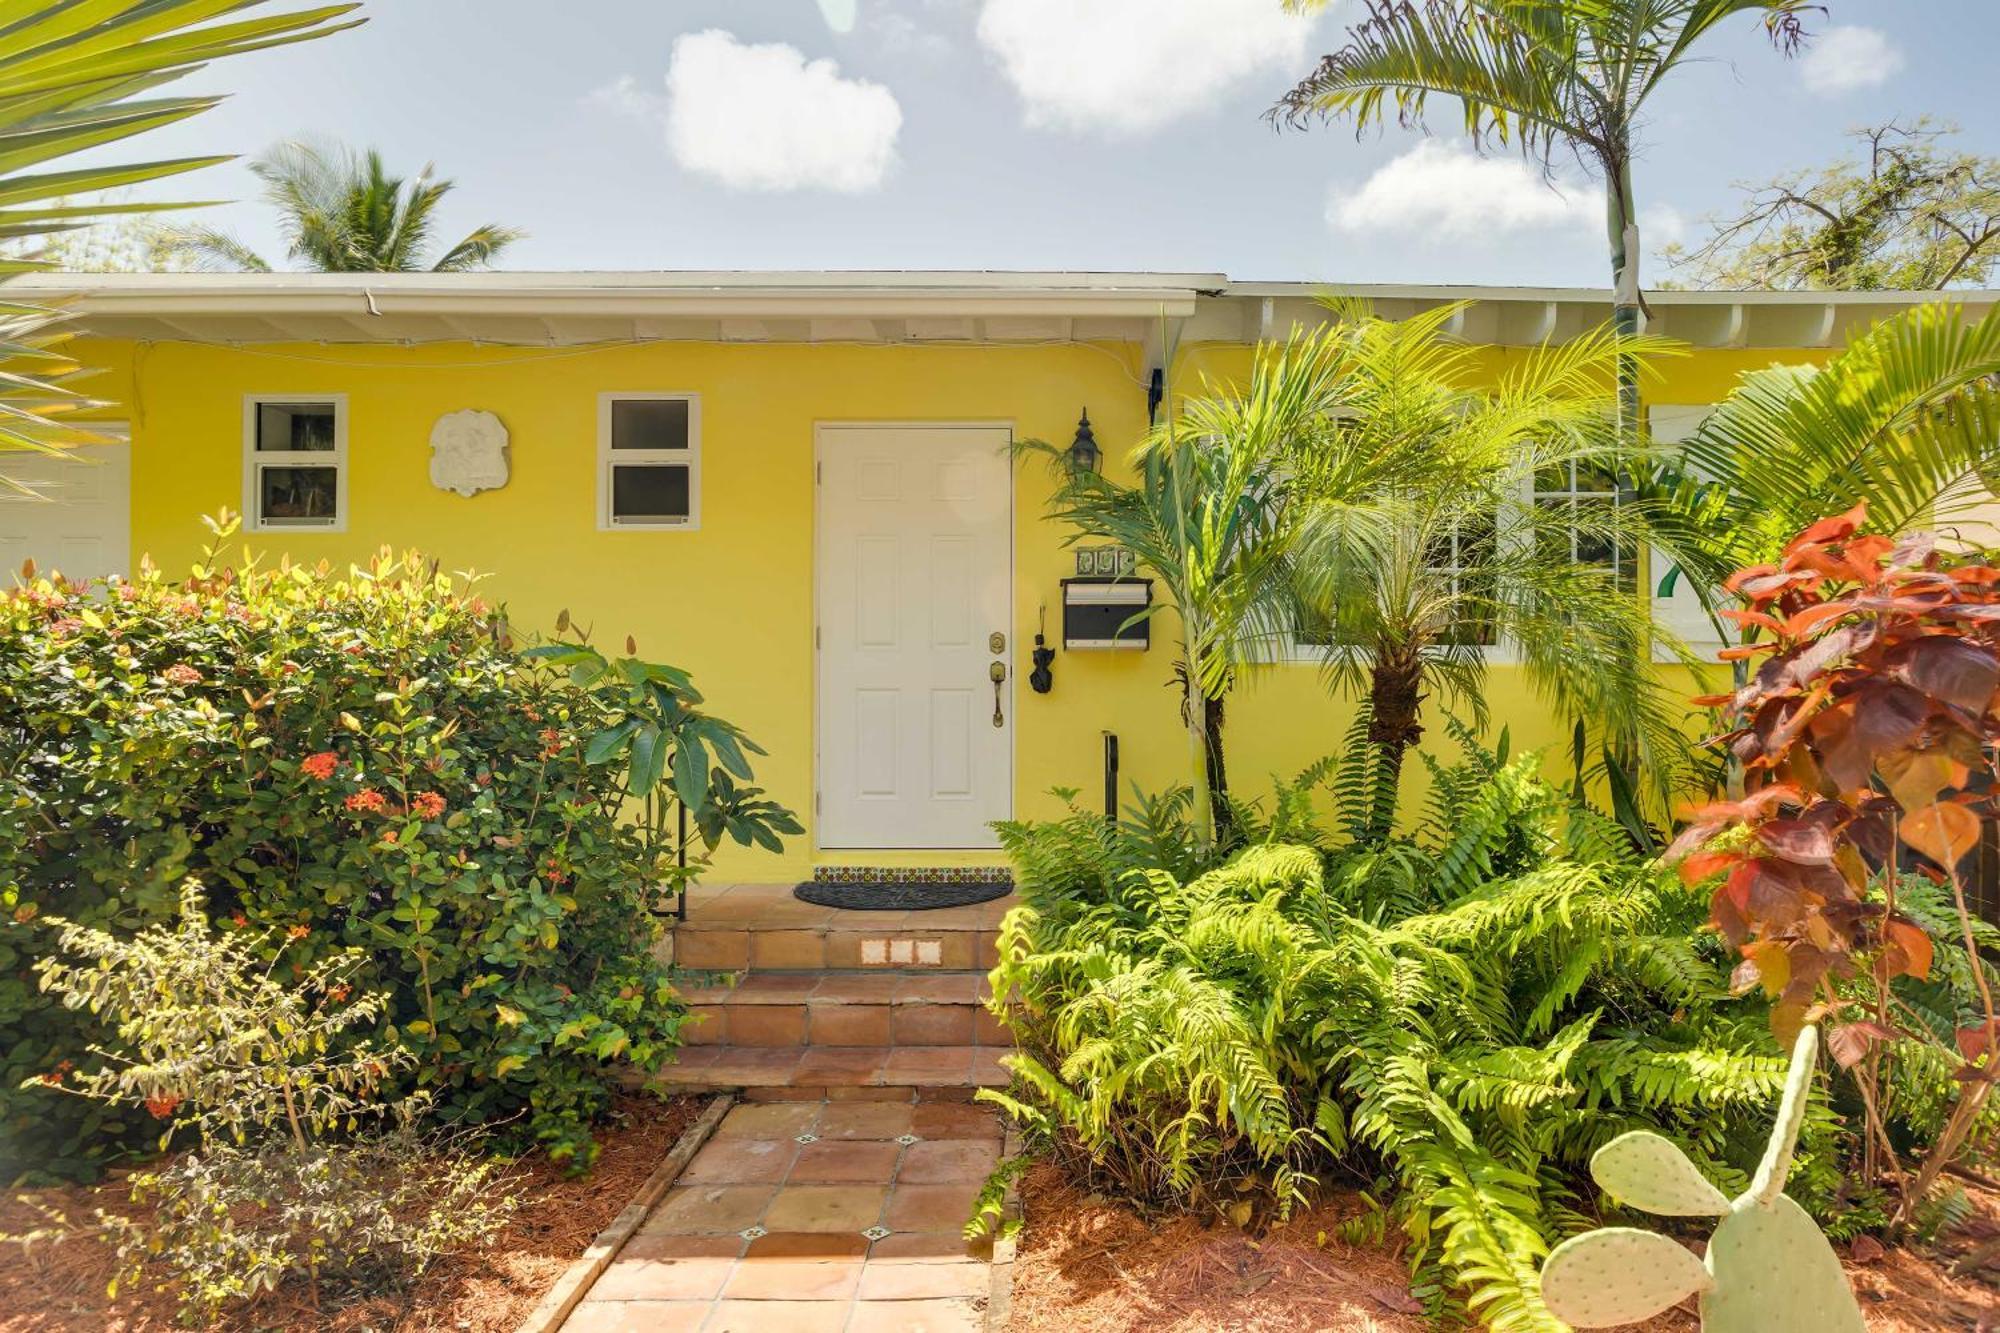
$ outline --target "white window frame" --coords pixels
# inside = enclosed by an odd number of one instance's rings
[[[1531,526],[1539,509],[1536,500],[1600,496],[1608,493],[1593,491],[1542,491],[1537,489],[1533,468],[1522,466],[1505,497],[1497,502],[1493,515],[1498,540],[1532,540]],[[1502,634],[1494,643],[1465,646],[1476,648],[1485,664],[1496,666],[1520,665],[1523,659],[1517,642]],[[1325,647],[1292,639],[1282,660],[1298,664],[1316,664],[1325,662]],[[1647,568],[1643,556],[1636,553],[1632,556],[1634,577],[1642,591]],[[1466,571],[1458,566],[1450,569],[1454,577],[1462,577]],[[1509,532],[1509,524],[1515,525],[1516,530]]]
[[[702,412],[700,394],[687,391],[603,391],[598,397],[597,483],[597,529],[606,532],[679,532],[699,530],[701,509],[701,446]],[[640,519],[617,519],[612,511],[614,465],[674,464],[688,469],[688,514],[684,520]],[[685,401],[688,405],[688,443],[686,449],[613,450],[612,445],[613,408],[615,403],[633,401]]]
[[[1712,662],[1714,653],[1731,642],[1727,636],[1717,638],[1715,626],[1702,613],[1689,576],[1682,570],[1673,596],[1659,597],[1658,586],[1671,562],[1664,552],[1647,547],[1643,587],[1652,624],[1679,636],[1690,650]],[[1648,403],[1646,407],[1648,436],[1654,444],[1678,450],[1695,434],[1721,403]],[[1677,662],[1677,655],[1656,640],[1653,649],[1654,662]]]
[[[262,393],[245,395],[243,411],[243,510],[246,531],[286,533],[345,533],[348,522],[348,397],[344,392],[321,393]],[[336,473],[335,512],[331,522],[284,520],[266,523],[263,514],[260,469],[269,466],[298,466],[333,467]],[[334,413],[334,448],[330,451],[258,450],[257,446],[260,409],[266,405],[316,406],[331,405]]]

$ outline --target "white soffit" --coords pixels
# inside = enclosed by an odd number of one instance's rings
[[[15,297],[63,305],[88,335],[149,341],[359,343],[477,342],[510,345],[584,345],[642,341],[896,343],[1148,342],[1169,322],[1179,343],[1245,343],[1315,326],[1332,318],[1321,301],[1329,295],[1359,300],[1392,319],[1459,300],[1472,303],[1453,322],[1454,333],[1480,343],[1523,345],[1572,337],[1611,318],[1609,293],[1598,289],[1379,284],[1236,283],[1218,274],[1007,272],[469,273],[465,274],[194,274],[30,275],[9,284]],[[2000,293],[1729,293],[1649,292],[1653,332],[1702,347],[1785,348],[1836,347],[1867,325],[1919,302],[1947,299],[1978,315],[1993,308]]]

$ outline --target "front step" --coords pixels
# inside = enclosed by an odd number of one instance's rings
[[[984,1007],[990,993],[985,974],[997,961],[998,924],[1011,902],[1005,899],[968,907],[912,912],[851,911],[803,903],[784,884],[700,886],[689,897],[687,921],[677,923],[663,954],[683,971],[737,974],[691,980],[682,993],[694,1013],[676,1058],[654,1080],[673,1090],[744,1089],[749,1095],[852,1097],[923,1088],[969,1091],[1010,1081],[999,1060],[1012,1048],[1006,1025]]]
[[[683,992],[698,1021],[683,1030],[683,1041],[692,1046],[731,1046],[739,1048],[957,1046],[1008,1047],[1012,1039],[1004,1023],[984,1006],[990,990],[984,975],[974,972],[812,973],[752,972],[736,985],[712,985]]]
[[[725,885],[691,890],[688,919],[675,926],[666,956],[682,969],[722,971],[930,970],[947,971],[988,970],[997,963],[998,925],[1012,897],[971,906],[923,911],[852,911],[801,902],[783,885]]]
[[[962,1046],[792,1046],[780,1047],[686,1046],[679,1051],[675,1060],[652,1078],[655,1083],[671,1091],[747,1088],[787,1088],[797,1090],[893,1089],[1005,1087],[1010,1077],[999,1061],[1010,1048]]]

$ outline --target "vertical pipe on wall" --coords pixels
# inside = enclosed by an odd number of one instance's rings
[[[1106,730],[1103,734],[1104,744],[1103,771],[1104,814],[1107,822],[1115,823],[1117,819],[1119,775],[1119,742],[1116,734]]]

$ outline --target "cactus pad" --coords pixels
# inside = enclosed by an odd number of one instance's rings
[[[1730,1200],[1708,1180],[1674,1143],[1649,1131],[1631,1131],[1611,1141],[1593,1155],[1590,1166],[1593,1177],[1602,1188],[1623,1203],[1653,1214],[1669,1216],[1723,1216],[1730,1211]]]
[[[1770,1206],[1742,1206],[1719,1224],[1708,1250],[1707,1264],[1715,1283],[1702,1299],[1702,1320],[1706,1333],[1865,1333],[1865,1325],[1837,1255],[1810,1216],[1788,1196],[1780,1194]]]
[[[1692,1292],[1700,1292],[1703,1333],[1865,1333],[1865,1325],[1838,1258],[1812,1218],[1783,1192],[1817,1065],[1817,1029],[1807,1024],[1796,1039],[1779,1113],[1751,1187],[1733,1200],[1725,1198],[1669,1140],[1641,1130],[1619,1136],[1592,1156],[1591,1174],[1608,1193],[1647,1212],[1679,1216],[1721,1215],[1702,1262],[1666,1236],[1629,1228],[1607,1228],[1575,1236],[1552,1251],[1542,1269],[1542,1292],[1549,1310],[1575,1327],[1590,1328],[1637,1322],[1668,1308]]]
[[[1639,1322],[1708,1287],[1710,1278],[1701,1260],[1676,1241],[1652,1232],[1628,1228],[1606,1228],[1576,1236],[1553,1250],[1542,1271],[1542,1297],[1552,1313],[1577,1328],[1600,1328]]]

